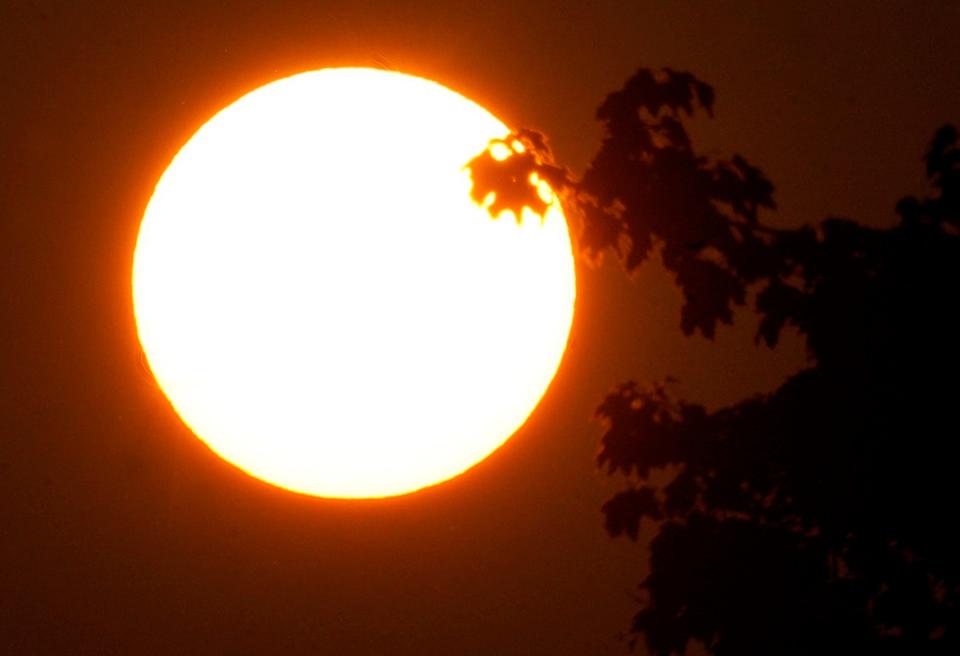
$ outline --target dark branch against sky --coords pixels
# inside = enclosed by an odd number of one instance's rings
[[[654,529],[649,559],[632,628],[635,638],[659,656],[682,654],[694,643],[714,654],[826,653],[949,654],[956,650],[960,620],[955,610],[960,593],[951,520],[957,501],[950,444],[943,438],[956,432],[954,372],[958,369],[956,284],[960,277],[960,150],[955,126],[939,127],[925,155],[929,195],[904,197],[896,204],[896,227],[871,228],[848,219],[829,218],[797,229],[773,229],[759,221],[757,207],[773,208],[771,183],[739,155],[726,162],[699,155],[685,127],[696,106],[711,113],[714,90],[687,72],[639,70],[601,103],[597,116],[604,124],[604,142],[581,179],[555,165],[544,138],[524,131],[512,137],[528,145],[522,154],[499,162],[485,153],[472,161],[475,198],[498,193],[496,207],[540,209],[531,191],[533,175],[552,179],[575,223],[581,251],[596,258],[609,251],[629,274],[656,252],[683,295],[681,328],[713,339],[718,322],[732,322],[732,304],[744,305],[749,291],[760,323],[756,339],[774,347],[787,325],[797,331],[806,345],[810,363],[771,393],[752,396],[712,412],[673,393],[675,381],[619,384],[596,409],[605,427],[597,462],[611,473],[634,479],[603,505],[608,533],[640,540],[642,524]]]

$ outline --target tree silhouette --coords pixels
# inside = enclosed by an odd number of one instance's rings
[[[933,196],[900,200],[896,227],[876,230],[835,217],[811,227],[784,231],[761,224],[759,210],[774,207],[771,183],[741,156],[716,161],[695,153],[683,121],[699,109],[711,113],[714,90],[688,73],[642,70],[606,98],[596,113],[606,132],[601,148],[580,179],[553,163],[545,138],[528,130],[518,134],[525,157],[506,166],[485,153],[472,161],[475,198],[514,183],[505,205],[536,207],[519,184],[534,170],[562,194],[568,211],[580,219],[580,246],[589,257],[614,252],[629,273],[656,250],[683,293],[681,330],[713,337],[718,322],[731,323],[733,306],[745,304],[752,291],[759,324],[756,339],[774,347],[785,325],[793,325],[806,341],[811,364],[774,391],[713,412],[674,396],[668,383],[619,385],[605,398],[595,413],[605,426],[597,463],[632,482],[602,506],[608,533],[639,539],[642,521],[653,523],[648,576],[640,583],[641,605],[630,630],[655,655],[683,654],[693,640],[715,654],[960,654],[960,534],[954,525],[959,494],[952,445],[960,435],[955,411],[960,367],[960,152],[957,131],[948,125],[937,131],[925,159]]]

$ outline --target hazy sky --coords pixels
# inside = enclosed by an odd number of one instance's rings
[[[242,94],[277,77],[324,66],[379,64],[432,78],[478,101],[512,125],[537,127],[550,135],[559,157],[575,169],[585,166],[600,136],[592,111],[640,65],[690,70],[717,88],[717,119],[695,125],[694,133],[708,154],[743,153],[775,182],[780,211],[772,220],[795,224],[841,214],[884,226],[901,194],[923,190],[921,155],[936,126],[960,119],[960,3],[576,2],[185,2],[0,2],[0,441],[0,640],[21,646],[19,652],[299,654],[620,654],[625,648],[617,634],[629,625],[645,555],[639,547],[605,536],[598,507],[620,484],[594,471],[593,459],[601,429],[589,417],[606,389],[629,376],[643,381],[674,373],[687,397],[715,405],[775,386],[803,357],[796,343],[776,353],[752,347],[750,318],[712,343],[679,335],[678,295],[652,265],[630,283],[612,267],[579,270],[579,300],[570,346],[556,381],[526,426],[499,452],[458,480],[411,496],[379,502],[334,502],[295,496],[252,480],[214,457],[182,426],[141,365],[132,316],[128,275],[138,223],[154,183],[178,148],[210,115]]]

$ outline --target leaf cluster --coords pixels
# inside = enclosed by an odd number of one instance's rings
[[[631,628],[654,655],[682,654],[696,640],[714,654],[960,654],[960,537],[955,525],[958,490],[952,444],[960,435],[955,409],[960,367],[960,153],[957,130],[947,125],[936,133],[924,160],[933,195],[899,201],[896,227],[880,231],[838,217],[792,231],[765,226],[761,212],[774,209],[772,184],[741,156],[715,160],[696,153],[684,123],[697,112],[712,113],[715,92],[689,73],[641,69],[596,110],[606,134],[598,152],[579,179],[553,163],[545,138],[526,132],[529,158],[510,172],[510,181],[525,181],[523,166],[544,172],[580,223],[579,246],[590,258],[612,252],[630,273],[657,253],[683,293],[681,330],[713,337],[718,323],[731,323],[734,307],[753,297],[759,321],[757,339],[774,347],[786,325],[793,326],[806,341],[811,364],[774,391],[713,412],[674,396],[670,384],[621,383],[596,410],[605,427],[597,462],[609,472],[625,476],[631,483],[603,506],[607,532],[641,540],[645,521],[652,531],[649,574],[641,583],[642,606]],[[483,195],[499,183],[495,175],[475,177],[475,192]],[[502,200],[536,209],[522,192]]]

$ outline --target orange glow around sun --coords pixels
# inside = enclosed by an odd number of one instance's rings
[[[404,74],[370,69],[325,69],[282,79],[255,90],[212,117],[177,154],[158,183],[142,220],[133,263],[133,297],[139,338],[154,375],[180,417],[218,455],[256,477],[291,490],[325,497],[380,497],[405,493],[454,477],[490,454],[518,429],[542,397],[561,360],[572,319],[575,290],[574,267],[566,221],[555,199],[545,217],[527,216],[524,221],[496,220],[470,199],[469,160],[510,130],[482,107],[436,83]],[[553,197],[542,183],[541,196]]]

